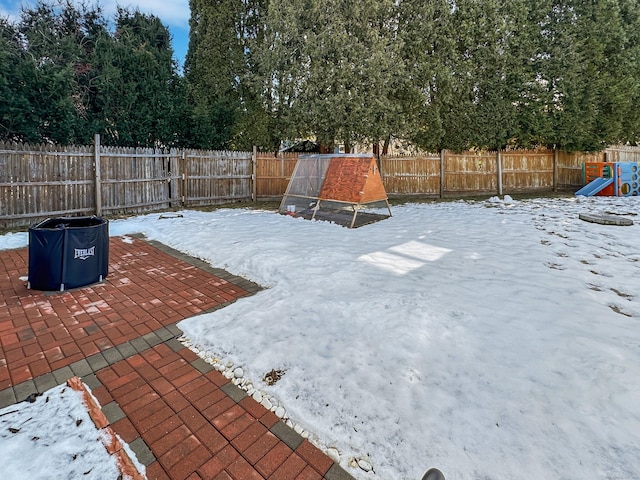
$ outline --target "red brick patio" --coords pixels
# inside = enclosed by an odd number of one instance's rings
[[[259,286],[154,242],[136,236],[110,238],[109,275],[103,283],[69,291],[47,293],[26,289],[28,249],[0,251],[0,407],[5,407],[78,376],[93,390],[111,427],[129,444],[141,463],[145,464],[149,479],[222,479],[340,480],[353,478],[308,441],[300,436],[176,340],[182,334],[175,324],[190,316],[219,308],[259,290]]]

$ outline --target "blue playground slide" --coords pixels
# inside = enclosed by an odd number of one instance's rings
[[[595,195],[614,182],[614,178],[605,178],[599,177],[592,181],[588,184],[579,190],[575,194],[576,196],[580,195],[585,196],[591,196]]]

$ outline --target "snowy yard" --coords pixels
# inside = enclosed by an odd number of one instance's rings
[[[356,230],[256,210],[224,209],[211,212],[183,211],[183,218],[161,219],[157,214],[110,222],[111,236],[138,232],[269,288],[223,309],[183,321],[179,325],[201,355],[233,371],[242,367],[241,382],[255,398],[274,408],[320,447],[340,454],[340,463],[357,479],[418,480],[427,467],[438,466],[450,480],[481,479],[640,479],[640,198],[593,197],[515,201],[453,202],[405,205],[392,208],[394,217]],[[608,213],[635,220],[633,227],[606,226],[579,221],[578,213]],[[26,233],[0,236],[0,249],[26,246]],[[274,369],[285,373],[271,386],[262,378]],[[349,467],[357,462],[371,471]],[[6,456],[0,442],[0,461]]]

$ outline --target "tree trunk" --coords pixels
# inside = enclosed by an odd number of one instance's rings
[[[383,143],[382,155],[388,155],[388,151],[390,142],[390,137],[389,135],[386,139],[385,137],[384,145]]]

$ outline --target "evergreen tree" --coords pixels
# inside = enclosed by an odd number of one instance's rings
[[[214,2],[202,0],[190,0],[191,11],[189,48],[185,63],[185,75],[187,79],[194,108],[193,121],[195,127],[193,139],[196,145],[205,148],[239,148],[250,149],[253,143],[265,135],[261,120],[264,116],[258,92],[254,90],[250,80],[253,69],[252,52],[259,40],[262,30],[261,18],[264,14],[266,0],[225,0]]]
[[[99,109],[96,101],[98,93],[96,86],[100,73],[95,62],[96,50],[101,44],[111,41],[111,36],[107,29],[108,22],[99,6],[89,7],[83,4],[76,8],[69,3],[60,13],[62,19],[68,26],[66,33],[66,39],[74,46],[76,53],[73,63],[74,73],[74,87],[73,100],[76,118],[74,137],[75,142],[83,144],[91,143],[95,133],[101,133],[100,127],[102,123],[103,112]]]
[[[176,125],[171,113],[175,111],[172,85],[176,74],[177,66],[173,58],[169,32],[157,17],[119,8],[116,17],[116,31],[113,40],[104,38],[97,44],[95,66],[98,73],[96,80],[97,105],[102,114],[105,143],[130,146],[169,146],[174,144]]]
[[[628,8],[632,2],[621,0],[603,0],[598,2],[575,0],[567,2],[552,1],[547,3],[548,7],[543,31],[546,41],[547,61],[541,66],[541,77],[548,87],[548,107],[552,125],[548,143],[569,150],[598,150],[609,144],[630,139],[629,122],[624,118],[637,118],[637,107],[638,91],[637,48],[629,41],[635,13],[628,17]],[[623,22],[623,12],[631,22]]]
[[[627,89],[623,97],[624,108],[620,115],[623,134],[619,141],[636,145],[640,143],[640,81],[638,77],[640,70],[640,2],[636,0],[620,0],[620,16],[625,32],[625,40],[621,47],[625,54],[625,64],[620,68],[627,68]]]
[[[282,141],[312,136],[327,147],[341,141],[348,149],[357,143],[387,144],[391,137],[407,138],[426,150],[548,145],[570,150],[593,150],[617,142],[637,143],[640,138],[640,10],[637,0],[541,0],[537,2],[486,0],[365,0],[358,2],[343,0],[191,0],[190,43],[183,78],[178,74],[168,29],[154,16],[119,8],[112,33],[100,7],[77,6],[69,0],[41,1],[24,9],[16,24],[0,18],[0,139],[34,142],[90,143],[94,133],[102,133],[105,144],[249,149],[254,145],[276,150]]]
[[[40,141],[35,122],[30,121],[31,117],[31,106],[29,102],[29,89],[33,81],[32,79],[35,74],[35,68],[32,62],[28,62],[25,57],[25,51],[21,46],[20,35],[16,27],[4,19],[0,19],[0,140],[7,141]]]
[[[405,68],[406,85],[403,89],[405,96],[403,113],[412,117],[412,127],[407,136],[419,146],[429,150],[438,150],[446,147],[443,140],[446,134],[445,123],[453,108],[453,78],[452,64],[455,48],[452,19],[452,5],[446,0],[438,0],[431,2],[416,0],[404,0],[398,3],[397,11],[398,21],[398,36],[397,40],[400,44],[400,55]]]
[[[526,3],[522,0],[504,3],[494,0],[457,0],[452,8],[451,21],[456,27],[452,33],[455,39],[454,52],[448,63],[451,74],[450,81],[451,95],[446,114],[443,119],[445,133],[441,143],[447,147],[458,150],[474,147],[493,149],[503,148],[517,137],[519,130],[518,108],[524,95],[523,88],[531,79],[528,63],[533,55],[532,46],[528,44],[525,37]]]
[[[290,138],[314,135],[321,144],[332,146],[335,140],[343,142],[348,149],[357,142],[374,142],[386,138],[402,125],[402,108],[394,101],[401,93],[403,66],[393,39],[397,34],[397,25],[393,21],[393,2],[385,0],[368,0],[360,2],[341,0],[296,0],[292,1],[272,0],[269,4],[265,41],[257,56],[263,80],[262,92],[267,92],[266,107],[275,118],[280,130]]]
[[[102,133],[105,143],[138,146],[167,146],[182,143],[183,127],[176,119],[184,115],[187,99],[183,82],[178,76],[167,28],[156,17],[120,9],[115,20],[116,30],[112,35],[107,29],[107,23],[99,7],[76,6],[68,0],[61,0],[54,3],[39,2],[32,8],[23,8],[20,20],[15,26],[5,21],[1,22],[0,53],[3,61],[0,67],[0,116],[2,120],[0,138],[32,142],[75,143],[91,143],[94,133]]]
[[[21,40],[25,46],[24,64],[22,69],[23,93],[29,106],[25,113],[32,128],[24,140],[60,143],[74,143],[75,138],[76,116],[74,101],[75,86],[74,69],[78,56],[78,49],[69,35],[70,22],[68,18],[60,14],[61,9],[74,9],[68,2],[55,5],[39,2],[32,8],[23,8],[18,28]]]
[[[520,11],[519,17],[522,21],[518,34],[520,40],[517,45],[511,47],[516,49],[514,56],[520,63],[523,78],[519,82],[519,94],[515,105],[517,112],[517,131],[512,146],[531,147],[546,145],[551,134],[552,124],[549,114],[549,106],[553,98],[549,93],[548,84],[542,73],[550,56],[546,43],[548,8],[543,2],[526,2],[526,11]]]

